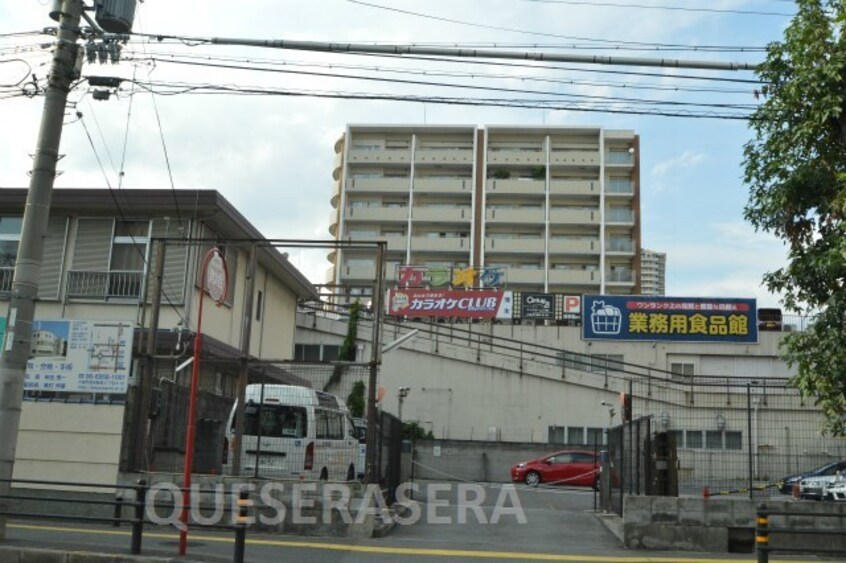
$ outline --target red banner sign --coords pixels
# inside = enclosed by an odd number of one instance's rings
[[[489,290],[467,291],[423,289],[408,289],[396,288],[388,291],[388,315],[397,316],[422,317],[496,318],[501,309],[510,319],[511,313],[511,306],[503,290]]]

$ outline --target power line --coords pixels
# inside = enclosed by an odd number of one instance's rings
[[[198,94],[215,95],[233,94],[250,95],[263,95],[380,101],[391,101],[486,107],[505,107],[523,109],[561,110],[638,115],[653,115],[657,116],[748,120],[752,114],[720,111],[704,111],[648,109],[631,108],[616,106],[612,103],[583,105],[573,104],[564,105],[558,100],[536,100],[493,98],[454,98],[442,96],[425,96],[327,91],[270,89],[266,88],[249,88],[208,84],[162,83],[153,83],[153,87],[166,88],[170,91],[155,91],[160,95]],[[139,82],[137,86],[147,89],[147,85]]]
[[[721,13],[745,15],[790,17],[796,15],[792,13],[776,12],[769,12],[749,10],[722,9],[716,8],[704,8],[658,5],[649,5],[591,1],[579,0],[522,0],[528,2],[554,4],[581,5],[587,5],[593,7],[604,7],[627,8],[693,12]]]
[[[550,37],[580,41],[591,41],[603,43],[609,43],[621,45],[628,45],[662,47],[675,47],[688,48],[693,47],[688,45],[657,43],[611,40],[570,36],[559,34],[484,24],[432,15],[363,1],[364,0],[346,0],[349,2],[377,9],[399,13],[416,17],[471,27],[546,37]]]
[[[237,70],[246,70],[328,78],[347,79],[419,86],[451,88],[510,93],[537,94],[544,94],[557,97],[646,104],[659,104],[675,106],[685,106],[714,107],[732,109],[753,109],[757,106],[750,104],[710,104],[687,102],[647,100],[648,99],[614,97],[583,94],[572,94],[557,92],[545,92],[534,90],[452,83],[377,77],[348,74],[316,72],[281,69],[271,69],[214,63],[185,61],[169,61],[176,64]]]

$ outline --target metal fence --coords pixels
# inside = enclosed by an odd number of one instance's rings
[[[726,378],[698,378],[687,385],[638,381],[630,382],[632,409],[640,418],[629,424],[612,429],[609,434],[609,448],[613,460],[621,470],[621,491],[627,494],[652,494],[656,480],[654,452],[649,451],[655,436],[664,433],[674,452],[664,457],[672,458],[674,466],[673,487],[681,495],[739,494],[757,498],[791,493],[782,483],[787,476],[809,470],[832,461],[846,459],[846,439],[821,435],[823,419],[819,411],[803,401],[795,389],[762,380],[734,380]]]

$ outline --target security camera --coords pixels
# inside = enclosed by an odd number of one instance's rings
[[[410,387],[402,386],[404,387],[399,387],[399,392],[404,393],[406,393],[410,391]]]
[[[605,401],[601,401],[600,404],[602,406],[608,407],[613,405]]]

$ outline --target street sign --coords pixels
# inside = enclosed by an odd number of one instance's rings
[[[214,254],[208,259],[205,273],[205,288],[211,298],[219,304],[223,303],[227,293],[228,286],[227,271],[223,257],[216,248],[211,251]]]

